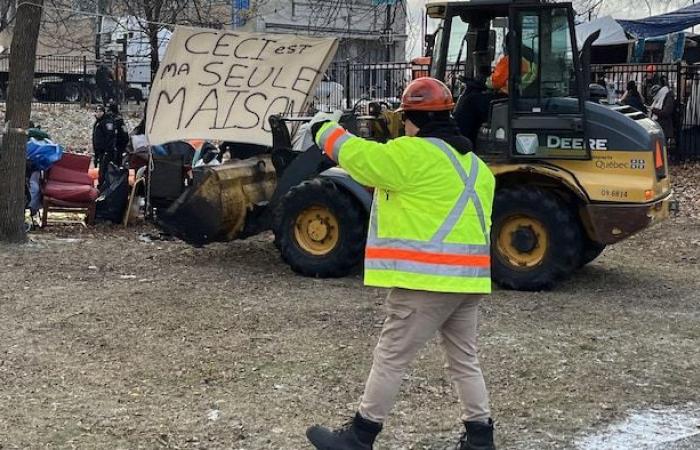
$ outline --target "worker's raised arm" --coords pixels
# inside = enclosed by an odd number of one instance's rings
[[[364,185],[388,190],[397,191],[404,189],[413,178],[412,173],[416,168],[415,159],[411,155],[411,146],[406,144],[402,138],[383,144],[364,139],[353,135],[335,122],[327,122],[316,133],[315,140],[317,144],[326,155],[337,163],[351,175],[355,180]]]

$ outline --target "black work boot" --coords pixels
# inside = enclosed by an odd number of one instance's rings
[[[459,442],[457,450],[495,450],[495,447],[493,437],[493,422],[490,418],[487,423],[474,421],[464,422],[466,430]]]
[[[372,450],[374,441],[382,428],[382,424],[363,418],[358,412],[353,419],[338,430],[330,430],[324,427],[317,425],[308,428],[306,434],[308,439],[317,450]]]

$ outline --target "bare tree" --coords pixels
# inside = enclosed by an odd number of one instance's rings
[[[25,192],[24,186],[26,135],[25,129],[29,127],[36,49],[42,12],[43,0],[22,3],[17,10],[16,25],[23,32],[14,34],[11,46],[11,54],[9,64],[9,80],[6,121],[5,127],[7,131],[4,136],[0,156],[0,241],[9,242],[21,242],[25,240],[24,219]]]
[[[577,0],[573,2],[573,5],[578,17],[583,20],[591,20],[597,18],[598,15],[603,5],[604,0]]]
[[[156,73],[159,65],[159,35],[162,30],[172,24],[194,25],[214,27],[218,27],[228,22],[220,20],[222,14],[216,14],[215,11],[221,11],[222,2],[218,2],[211,0],[123,0],[113,2],[113,11],[142,19],[138,21],[142,30],[148,37],[150,48],[150,58],[152,75]]]
[[[15,17],[17,4],[16,0],[0,0],[0,32],[4,31],[9,25]]]

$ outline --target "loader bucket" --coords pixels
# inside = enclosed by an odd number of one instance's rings
[[[228,241],[238,238],[245,226],[247,217],[255,205],[263,205],[270,199],[276,186],[276,173],[268,154],[213,167],[194,168],[194,183],[167,210],[158,212],[157,223],[160,227],[188,243],[197,246],[217,241]]]

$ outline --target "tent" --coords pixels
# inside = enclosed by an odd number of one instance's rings
[[[668,13],[637,20],[618,20],[619,24],[629,33],[634,35],[639,38],[651,37],[665,35],[677,32],[682,31],[695,25],[700,24],[700,4],[693,5]]]
[[[625,63],[629,60],[633,45],[635,40],[629,37],[615,19],[610,16],[605,16],[594,20],[577,25],[575,29],[578,47],[581,51],[584,42],[591,35],[600,29],[600,35],[593,43],[590,60],[591,64],[604,64]]]
[[[600,35],[593,45],[598,46],[625,45],[635,41],[630,39],[625,32],[622,26],[614,19],[610,16],[604,16],[589,22],[582,23],[576,26],[576,33],[578,48],[580,49],[588,36],[598,30],[601,31]]]

